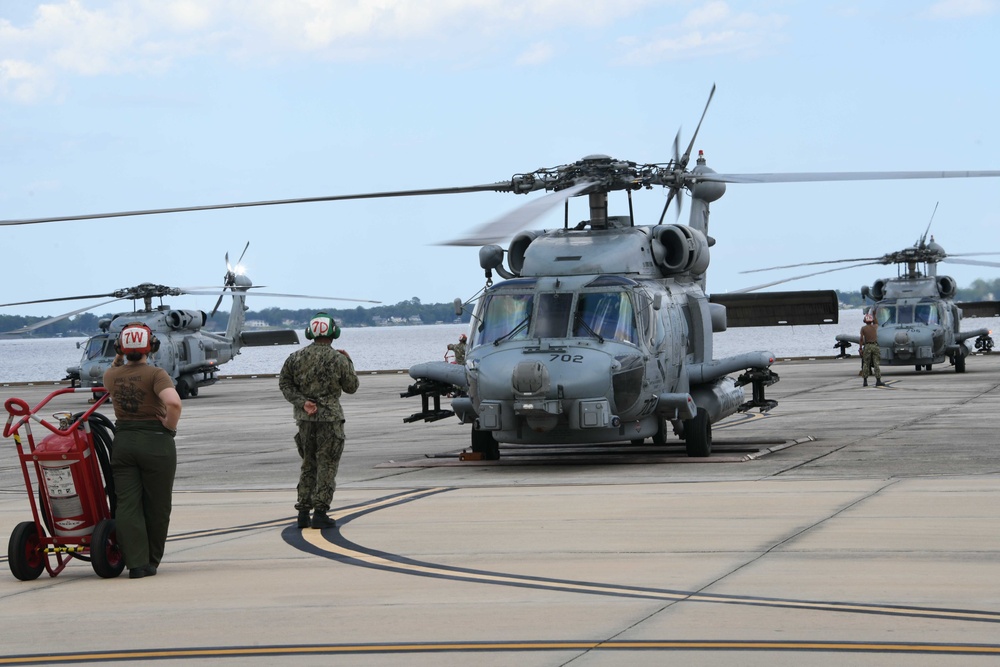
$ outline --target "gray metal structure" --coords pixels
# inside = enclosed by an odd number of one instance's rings
[[[937,264],[946,262],[1000,268],[1000,263],[965,258],[978,255],[996,255],[1000,252],[949,254],[933,238],[927,239],[929,228],[912,247],[878,257],[846,259],[773,267],[754,271],[792,268],[801,266],[852,262],[852,266],[840,267],[780,280],[748,289],[752,290],[829,272],[873,265],[897,265],[897,277],[879,278],[870,286],[862,286],[861,293],[878,324],[878,340],[881,364],[891,366],[912,366],[918,371],[931,370],[933,366],[948,361],[958,373],[965,372],[967,358],[971,352],[990,353],[994,344],[989,328],[962,329],[962,317],[986,317],[1000,314],[1000,302],[955,302],[957,283],[951,276],[937,274]],[[848,357],[847,348],[860,342],[861,322],[857,322],[857,333],[836,335],[836,347],[840,348],[839,358]],[[974,339],[974,350],[970,350],[969,339]]]
[[[106,294],[66,297],[0,305],[0,307],[37,303],[113,297],[108,301],[88,305],[80,309],[41,321],[7,334],[25,334],[49,324],[98,307],[121,300],[141,301],[144,306],[99,320],[100,332],[78,346],[83,350],[79,365],[67,367],[67,377],[74,386],[102,386],[104,373],[116,357],[115,343],[122,329],[128,324],[139,322],[148,326],[159,341],[159,349],[149,356],[150,363],[167,371],[171,375],[181,399],[197,396],[201,387],[215,384],[220,367],[238,355],[243,347],[282,345],[296,345],[300,342],[296,331],[287,329],[277,330],[245,331],[246,296],[254,285],[237,264],[237,268],[230,267],[227,252],[226,259],[227,269],[222,290],[206,288],[179,288],[147,283]],[[220,295],[211,314],[214,315],[226,293],[231,293],[232,303],[225,331],[218,333],[203,329],[210,315],[201,310],[175,309],[162,303],[164,297],[187,295]],[[354,299],[260,292],[254,291],[254,297],[271,296],[332,300],[363,301]],[[154,306],[153,299],[159,299],[160,303]]]

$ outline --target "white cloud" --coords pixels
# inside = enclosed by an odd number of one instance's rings
[[[9,97],[17,102],[24,104],[32,104],[46,98],[50,98],[56,91],[56,85],[50,73],[44,68],[27,62],[14,60],[0,60],[0,97]]]
[[[742,53],[752,54],[781,39],[781,32],[788,21],[787,17],[779,15],[761,15],[750,12],[734,12],[727,2],[711,1],[690,11],[677,23],[657,27],[653,36],[630,36],[620,42],[629,49],[625,57],[628,62],[647,62],[687,59],[723,54]]]
[[[987,16],[998,12],[1000,4],[997,0],[943,0],[930,6],[925,13],[925,17],[933,19],[957,19]]]
[[[509,51],[507,57],[525,64],[546,62],[554,52],[546,36],[555,31],[604,29],[645,9],[663,5],[653,0],[495,0],[438,0],[432,5],[423,0],[54,0],[38,4],[33,13],[16,26],[0,18],[0,61],[23,63],[23,73],[17,77],[19,89],[36,91],[17,95],[18,100],[37,99],[65,76],[101,76],[135,72],[158,72],[190,56],[205,55],[249,62],[269,62],[291,59],[410,61],[441,57],[463,62],[494,50]],[[0,94],[13,95],[10,73]]]
[[[555,51],[553,45],[547,42],[538,42],[531,45],[520,54],[515,60],[515,64],[522,66],[538,65],[550,61]]]

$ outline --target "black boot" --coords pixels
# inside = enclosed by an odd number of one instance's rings
[[[297,520],[297,528],[306,528],[310,527],[310,511],[306,509],[307,510],[299,510]]]
[[[876,382],[876,387],[882,387],[886,386],[886,382],[885,384],[879,377]]]
[[[865,378],[863,380],[863,386],[866,387],[868,386],[868,380],[869,379]]]
[[[330,519],[326,512],[327,511],[314,510],[310,526],[315,529],[333,528],[337,526],[334,520]]]

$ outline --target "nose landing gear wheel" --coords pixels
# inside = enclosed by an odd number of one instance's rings
[[[699,409],[695,417],[685,422],[684,434],[686,443],[686,452],[689,457],[707,457],[711,455],[712,441],[712,431],[707,412],[703,409]]]

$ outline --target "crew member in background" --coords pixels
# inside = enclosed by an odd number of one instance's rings
[[[302,461],[297,492],[298,528],[335,528],[335,522],[327,515],[335,489],[335,480],[345,443],[344,414],[339,400],[342,392],[356,393],[359,383],[352,361],[345,351],[332,348],[332,341],[340,336],[340,329],[327,313],[319,312],[311,319],[304,335],[314,343],[291,354],[284,363],[279,376],[279,387],[285,399],[291,403],[298,428],[295,442]]]
[[[176,471],[177,459],[174,439],[181,413],[181,399],[169,374],[164,370],[147,363],[149,355],[157,351],[160,344],[147,325],[132,322],[123,328],[116,343],[116,360],[103,374],[103,384],[111,396],[116,420],[116,431],[112,445],[111,462],[116,495],[115,524],[118,542],[123,552],[130,579],[155,575],[164,553],[172,505],[172,489]]]
[[[455,358],[454,363],[460,365],[464,365],[465,363],[467,346],[466,345],[467,338],[464,333],[459,336],[458,343],[447,344],[447,350],[454,352]]]
[[[881,381],[880,368],[880,351],[877,338],[877,327],[874,316],[869,312],[864,315],[864,323],[860,332],[860,344],[862,356],[862,368],[863,386],[868,387],[868,378],[873,369],[876,379],[876,387],[887,386]]]

